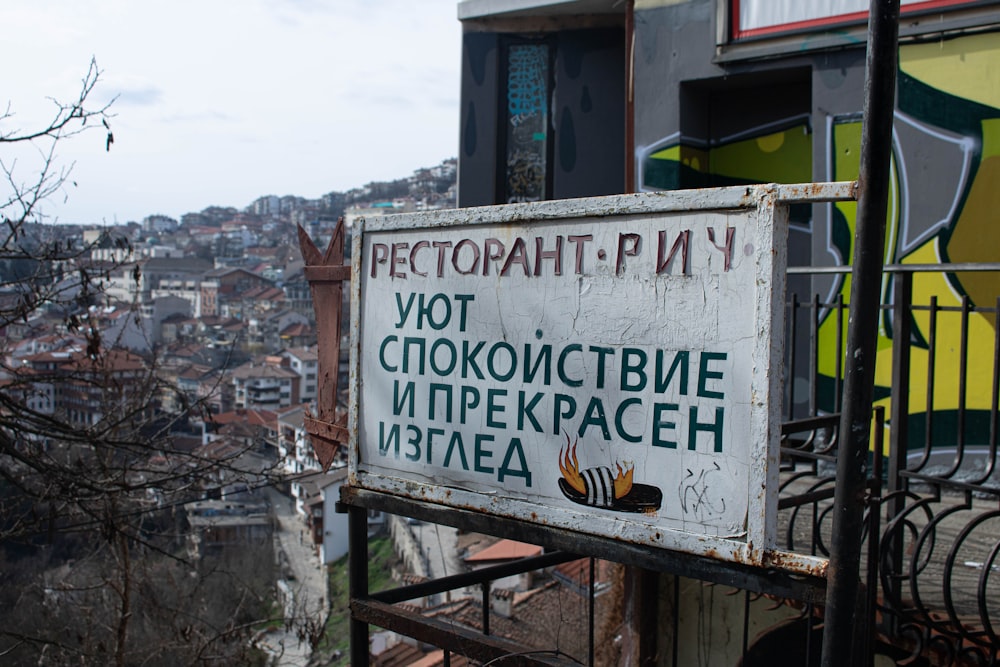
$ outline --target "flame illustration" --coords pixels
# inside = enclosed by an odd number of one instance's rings
[[[568,434],[566,434],[566,447],[560,449],[559,467],[566,482],[575,490],[582,495],[586,495],[587,491],[585,482],[580,473],[578,459],[576,453],[578,439],[571,443]],[[620,463],[616,463],[617,472],[613,481],[615,499],[624,498],[631,490],[633,485],[634,465],[629,465],[624,469]]]
[[[617,471],[614,481],[615,497],[621,498],[627,495],[631,491],[633,484],[634,465],[629,465],[624,471],[620,463],[616,463]]]
[[[584,481],[579,472],[579,466],[576,454],[576,443],[570,444],[568,435],[566,435],[566,448],[560,450],[559,467],[563,477],[572,488],[582,495],[586,493]]]

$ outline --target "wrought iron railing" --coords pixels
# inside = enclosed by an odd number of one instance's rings
[[[877,374],[876,402],[890,416],[885,421],[877,411],[873,434],[865,572],[867,636],[878,651],[905,665],[997,664],[1000,660],[1000,475],[997,469],[998,401],[1000,394],[1000,298],[986,306],[975,304],[956,275],[977,273],[980,287],[1000,274],[1000,265],[889,266],[880,335],[882,372]],[[787,548],[825,554],[830,541],[829,528],[837,439],[835,414],[838,409],[843,365],[843,336],[849,304],[839,295],[830,299],[812,298],[804,303],[794,296],[788,301],[788,352],[781,498],[783,538]],[[931,281],[952,289],[929,295]],[[915,282],[922,294],[915,297]]]

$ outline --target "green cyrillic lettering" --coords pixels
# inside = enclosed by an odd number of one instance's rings
[[[518,407],[517,430],[521,431],[524,430],[525,417],[531,423],[537,433],[543,433],[543,428],[533,414],[532,411],[543,396],[545,395],[540,392],[536,392],[529,402],[525,403],[526,393],[522,391],[518,391]]]
[[[582,378],[577,380],[569,378],[565,369],[566,359],[571,352],[578,352],[582,353],[582,345],[573,343],[563,348],[559,355],[557,363],[557,374],[559,378],[566,386],[575,387],[582,386],[583,382]]]
[[[414,399],[415,387],[415,383],[412,381],[406,383],[405,388],[401,395],[399,390],[400,384],[399,380],[394,380],[393,387],[393,416],[401,416],[404,407],[408,402],[408,412],[407,416],[411,419],[414,419],[415,409]]]
[[[415,425],[407,425],[407,431],[411,434],[407,443],[413,450],[404,454],[405,458],[412,461],[418,461],[421,456],[421,451],[420,444],[422,437],[421,431]]]
[[[480,393],[475,387],[469,386],[462,386],[461,390],[460,409],[460,423],[464,425],[468,423],[467,414],[469,410],[475,410],[478,406],[480,402]]]
[[[615,414],[615,425],[616,431],[619,437],[628,442],[635,443],[641,442],[641,434],[637,435],[630,434],[624,429],[623,418],[626,409],[632,405],[641,404],[641,399],[637,398],[628,398],[621,402],[618,407]]]
[[[396,372],[399,368],[396,366],[389,366],[385,359],[385,354],[386,348],[389,342],[398,342],[398,336],[392,335],[387,337],[381,342],[379,353],[379,359],[381,367],[388,372]]]
[[[457,351],[454,345],[450,340],[443,338],[439,338],[432,343],[429,358],[431,369],[438,375],[444,377],[451,374],[454,370],[457,364]],[[440,347],[444,347],[450,355],[450,362],[443,367],[439,367],[437,361],[437,352]]]
[[[602,401],[597,397],[591,397],[586,410],[585,415],[578,429],[578,436],[583,437],[587,429],[592,425],[600,426],[604,440],[610,440],[610,432],[608,426]]]
[[[385,422],[379,421],[379,454],[384,457],[390,446],[394,449],[395,458],[399,459],[400,443],[400,431],[399,424],[393,424],[390,429],[387,437],[385,431]]]
[[[504,413],[506,409],[503,404],[498,405],[495,400],[499,397],[503,397],[507,396],[507,390],[491,388],[487,390],[486,419],[486,425],[491,428],[506,429],[506,422],[493,418],[497,415]]]
[[[477,343],[470,353],[469,345],[469,341],[463,341],[462,346],[462,367],[461,376],[464,380],[469,377],[469,368],[471,367],[477,379],[481,380],[485,377],[476,361],[476,357],[485,345],[485,341],[481,341]]]
[[[723,451],[724,407],[717,407],[715,410],[715,421],[710,423],[702,423],[697,421],[698,415],[698,407],[693,405],[689,411],[689,427],[688,450],[695,450],[698,432],[708,432],[713,434],[714,446],[714,452],[719,453]]]
[[[661,438],[660,431],[664,429],[672,430],[677,427],[675,422],[667,421],[664,417],[663,413],[668,411],[675,412],[679,410],[679,405],[671,403],[655,403],[653,407],[653,417],[652,446],[677,449],[677,441],[666,440]]]
[[[531,487],[531,474],[527,466],[525,457],[520,439],[515,437],[511,441],[508,446],[507,451],[498,472],[498,482],[503,483],[506,476],[524,478],[527,489]],[[510,467],[511,461],[516,454],[520,469],[514,469]]]
[[[517,365],[517,358],[515,349],[508,343],[500,341],[494,344],[489,351],[487,359],[487,367],[492,378],[500,382],[504,382],[508,381],[514,376]],[[503,350],[507,352],[510,358],[510,368],[504,373],[498,372],[495,361],[498,350]]]
[[[572,418],[576,412],[576,401],[572,396],[560,394],[555,394],[553,408],[553,435],[559,435],[561,420]],[[561,409],[565,404],[565,410]]]
[[[432,329],[437,330],[443,329],[449,323],[451,316],[451,302],[447,296],[439,293],[431,297],[425,305],[424,300],[424,294],[420,295],[418,307],[418,329],[422,329],[423,321],[426,319]],[[444,304],[444,309],[443,318],[439,321],[435,320],[434,315],[434,307],[439,302]]]
[[[543,369],[543,385],[548,387],[551,383],[551,368],[552,348],[549,344],[542,345],[534,364],[532,366],[531,351],[531,344],[525,344],[524,361],[524,371],[523,378],[525,383],[531,383],[534,379],[540,367]]]
[[[476,434],[475,438],[474,453],[474,468],[476,472],[489,473],[494,473],[494,468],[484,465],[482,460],[492,458],[492,451],[483,449],[483,442],[494,442],[494,436],[486,434]]]
[[[444,435],[445,431],[443,429],[433,428],[427,428],[426,455],[426,464],[432,464],[432,454],[433,440],[435,435]]]
[[[401,294],[397,292],[395,296],[399,321],[395,324],[395,328],[399,329],[402,328],[406,320],[414,302],[415,294],[411,292],[408,296],[405,308],[404,308]]]
[[[467,312],[467,308],[468,302],[474,301],[475,295],[471,294],[455,294],[454,299],[459,302],[460,306],[459,328],[460,332],[466,332]]]
[[[453,388],[451,385],[438,383],[430,383],[429,387],[428,406],[428,419],[432,421],[436,419],[436,395],[440,390],[446,394],[445,407],[445,420],[448,424],[452,422],[452,410]]]
[[[464,444],[462,440],[460,431],[455,431],[450,439],[444,462],[444,467],[449,467],[453,453],[457,451],[460,457],[462,469],[467,471],[469,469],[466,455],[464,451]]]
[[[648,360],[647,353],[643,350],[639,348],[631,348],[627,347],[622,349],[622,363],[620,383],[620,389],[623,391],[643,391],[647,384],[647,375],[645,369]],[[637,379],[634,383],[629,381],[629,376],[635,375]]]
[[[698,388],[697,395],[700,397],[721,399],[724,398],[724,392],[707,390],[706,381],[710,379],[723,379],[723,371],[710,371],[707,365],[712,361],[718,360],[723,361],[727,359],[727,352],[702,352],[700,358],[699,369]]]
[[[410,373],[409,352],[411,346],[416,345],[419,349],[418,363],[419,369],[417,373],[423,375],[425,371],[426,345],[426,339],[413,337],[405,337],[403,343],[402,367],[403,373]]]
[[[656,393],[664,393],[667,389],[675,373],[679,370],[679,388],[678,395],[687,395],[688,379],[689,375],[688,368],[690,353],[689,351],[679,351],[675,353],[671,365],[665,377],[663,373],[665,351],[657,349],[655,357],[655,370],[656,376],[654,389]]]
[[[609,355],[614,355],[614,349],[610,347],[590,346],[588,350],[597,354],[597,370],[596,389],[603,389],[605,382],[605,357]]]

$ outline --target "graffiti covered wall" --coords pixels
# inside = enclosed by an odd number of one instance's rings
[[[887,214],[886,263],[906,265],[949,263],[1000,262],[1000,228],[997,224],[1000,194],[1000,81],[995,74],[1000,64],[1000,44],[994,35],[975,35],[934,43],[901,46],[889,208]],[[968,298],[968,371],[966,382],[967,435],[969,444],[986,444],[993,377],[991,364],[977,363],[976,359],[992,359],[995,338],[993,313],[976,313],[975,308],[995,308],[1000,290],[1000,276],[992,272],[917,272],[913,279],[913,303],[928,306],[933,298],[942,310],[935,324],[937,344],[933,360],[929,355],[931,317],[928,311],[914,312],[911,357],[914,373],[909,392],[911,439],[922,443],[926,432],[924,414],[929,404],[936,414],[931,441],[940,447],[955,443],[960,393],[958,371],[961,365],[961,311],[963,297]],[[859,118],[834,117],[827,150],[833,180],[857,179],[861,127]],[[856,215],[855,205],[837,204],[826,231],[825,251],[835,263],[847,263],[851,257]],[[876,380],[881,402],[888,407],[892,352],[891,323],[885,316],[880,326]],[[823,350],[835,346],[837,333],[830,320],[821,329]],[[829,297],[850,295],[850,275],[832,285]],[[822,357],[820,372],[829,379],[834,373],[832,354]],[[891,275],[883,283],[883,302],[890,302]],[[927,397],[928,379],[932,374],[937,385],[933,397]],[[828,390],[823,405],[832,407],[833,399]]]
[[[980,34],[926,43],[905,43],[901,46],[885,263],[903,265],[1000,261],[1000,76],[1000,42],[995,34]],[[716,186],[743,183],[857,179],[861,125],[861,95],[857,82],[863,79],[863,51],[810,55],[812,97],[804,115],[794,108],[784,108],[764,65],[743,65],[712,81],[728,82],[739,76],[760,78],[759,95],[721,89],[691,106],[687,76],[703,84],[705,74],[718,74],[719,68],[650,62],[650,69],[680,91],[673,111],[659,115],[674,120],[673,126],[646,122],[637,126],[636,171],[639,190]],[[909,401],[912,442],[923,442],[926,406],[935,411],[934,442],[942,446],[954,440],[959,399],[960,309],[965,296],[972,311],[968,321],[967,427],[970,444],[983,443],[988,433],[988,412],[993,380],[991,364],[975,364],[975,358],[993,358],[994,334],[993,314],[976,313],[974,308],[994,308],[1000,289],[1000,274],[987,272],[924,272],[914,275],[914,304],[928,305],[933,297],[942,311],[935,322],[938,350],[931,361],[927,343],[931,321],[926,309],[913,316],[913,377]],[[796,212],[792,230],[812,236],[806,251],[790,252],[791,264],[846,265],[851,262],[856,206],[845,203]],[[820,329],[818,408],[828,411],[836,410],[838,326],[832,310],[827,308]],[[891,323],[886,316],[880,326],[876,397],[888,407],[892,352]],[[646,43],[646,51],[662,55],[665,42],[673,50],[706,50],[691,37],[691,24],[675,29],[668,43],[661,27],[654,32],[637,30],[640,39],[657,40],[656,49]],[[825,304],[850,297],[850,276],[814,278],[811,287]],[[769,68],[802,67],[803,57],[797,53]],[[649,21],[677,20],[664,13],[649,12]],[[892,276],[882,285],[884,302],[890,302]],[[927,397],[927,377],[936,380],[935,396]],[[752,111],[754,106],[775,108],[769,116]],[[698,125],[684,119],[697,116],[713,119]],[[662,92],[646,92],[645,97],[666,99]],[[652,135],[662,137],[643,145],[642,137]],[[653,86],[653,76],[639,82]],[[727,131],[717,129],[728,121]]]

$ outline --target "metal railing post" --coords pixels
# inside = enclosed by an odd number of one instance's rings
[[[911,355],[912,315],[912,291],[913,273],[902,272],[894,275],[893,303],[892,307],[893,334],[890,418],[890,443],[886,487],[890,499],[886,504],[886,525],[890,524],[905,509],[905,500],[902,496],[902,482],[900,474],[905,468],[909,437],[909,399]],[[902,569],[903,547],[901,539],[897,537],[892,545],[890,557],[889,571],[895,575]],[[892,617],[886,617],[887,622],[892,623]]]

